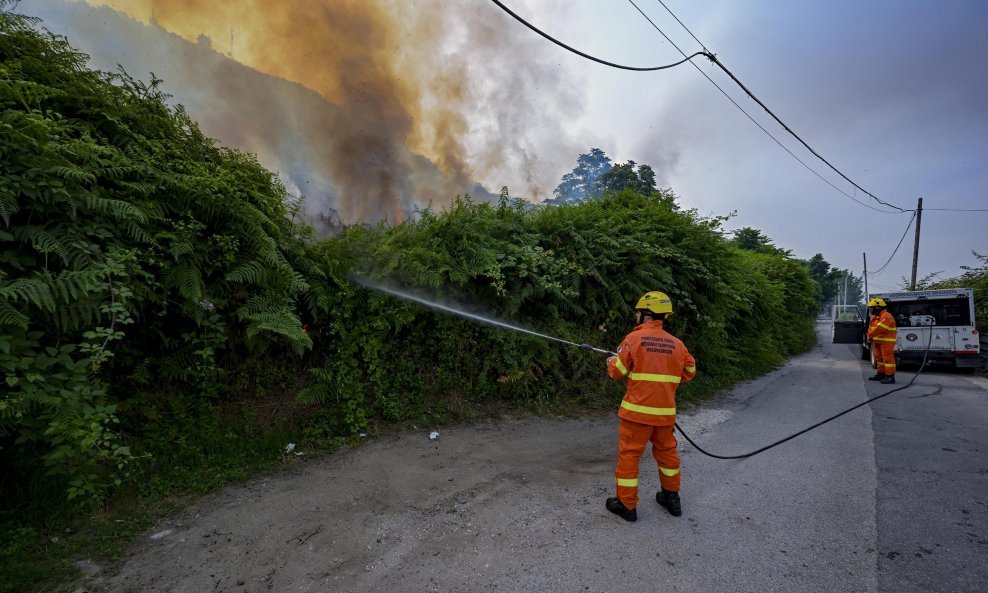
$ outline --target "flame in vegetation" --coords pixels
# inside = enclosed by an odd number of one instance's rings
[[[574,93],[561,84],[556,64],[541,64],[532,56],[557,56],[531,33],[504,19],[494,5],[453,3],[431,0],[415,2],[379,0],[243,0],[236,2],[203,2],[195,0],[89,0],[89,4],[109,7],[143,23],[160,27],[198,45],[208,44],[213,50],[257,71],[303,85],[333,105],[330,111],[283,104],[278,93],[245,84],[235,69],[213,65],[208,80],[217,96],[237,98],[228,108],[249,112],[249,121],[214,115],[202,122],[205,130],[225,142],[259,153],[261,160],[285,174],[283,153],[297,154],[293,167],[328,178],[329,188],[303,187],[300,175],[289,174],[289,181],[307,195],[310,216],[334,207],[345,221],[400,220],[418,204],[446,204],[454,195],[470,191],[478,179],[493,184],[522,183],[526,192],[537,195],[552,187],[577,148],[562,128],[561,120],[577,115],[581,107]],[[186,81],[166,79],[166,87],[175,87]],[[553,158],[540,160],[535,146]],[[190,63],[185,68],[206,68],[206,64]]]

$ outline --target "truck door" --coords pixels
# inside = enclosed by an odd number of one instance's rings
[[[835,306],[833,312],[832,343],[839,344],[862,344],[865,330],[865,323],[860,311],[855,305],[848,305],[846,306]]]

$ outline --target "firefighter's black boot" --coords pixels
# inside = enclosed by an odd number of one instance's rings
[[[884,374],[878,373],[877,374],[873,376],[868,378],[868,380],[873,381],[881,381],[885,376]]]
[[[681,516],[681,501],[678,492],[674,492],[663,490],[656,493],[656,500],[659,505],[663,507],[673,516]]]
[[[881,380],[881,384],[895,384],[895,380],[894,375],[885,375]]]
[[[611,512],[630,522],[633,522],[637,520],[637,513],[636,509],[628,509],[617,497],[607,498],[605,506]]]

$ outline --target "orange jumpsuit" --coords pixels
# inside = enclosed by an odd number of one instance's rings
[[[867,337],[871,340],[875,359],[877,363],[877,373],[894,377],[896,370],[894,351],[896,340],[896,323],[892,315],[887,310],[883,310],[877,316],[873,316],[870,322]]]
[[[608,359],[608,374],[616,380],[627,376],[627,389],[618,413],[620,419],[618,464],[615,472],[617,496],[627,509],[633,509],[637,506],[639,460],[648,443],[652,442],[652,453],[658,465],[660,483],[664,490],[678,492],[680,488],[680,462],[677,451],[677,443],[673,433],[675,421],[675,396],[679,383],[693,379],[696,373],[695,360],[680,340],[663,330],[662,321],[656,320],[639,325],[624,339],[618,350],[618,356]]]

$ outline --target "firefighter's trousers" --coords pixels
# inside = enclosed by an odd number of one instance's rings
[[[678,492],[680,488],[680,461],[677,451],[677,442],[674,435],[674,425],[654,426],[637,423],[621,418],[619,428],[619,448],[617,468],[615,474],[617,485],[617,496],[626,507],[633,510],[638,504],[638,483],[639,461],[648,443],[652,442],[652,454],[658,465],[660,484],[664,490]]]
[[[884,375],[894,376],[896,372],[896,366],[894,354],[895,342],[873,341],[873,347],[874,357],[877,363],[877,373]]]

